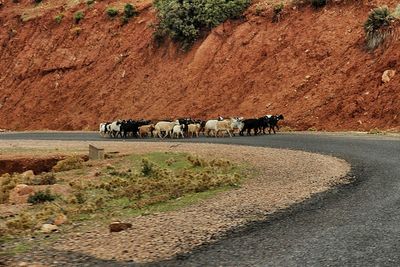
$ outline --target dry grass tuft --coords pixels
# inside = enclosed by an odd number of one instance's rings
[[[53,171],[55,172],[59,172],[72,170],[75,169],[79,169],[83,167],[83,159],[78,156],[72,156],[60,161],[53,167]]]

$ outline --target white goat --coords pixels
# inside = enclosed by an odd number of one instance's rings
[[[184,138],[184,134],[183,131],[184,127],[183,123],[182,125],[177,124],[179,125],[175,125],[173,128],[172,138],[174,138],[176,136],[178,139],[180,134],[182,137],[183,138]]]
[[[171,133],[175,125],[179,125],[179,121],[177,120],[173,122],[168,122],[164,121],[158,122],[155,126],[155,136],[157,136],[160,138],[164,138],[168,136],[171,136]],[[163,136],[160,134],[163,132],[167,133]]]

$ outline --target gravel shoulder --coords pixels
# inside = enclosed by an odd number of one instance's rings
[[[211,242],[228,231],[250,222],[268,219],[268,215],[309,198],[314,194],[325,191],[333,186],[349,182],[345,175],[350,171],[350,165],[343,160],[328,156],[298,151],[231,145],[148,142],[89,142],[110,151],[118,151],[122,153],[144,153],[152,151],[168,151],[187,152],[205,157],[230,159],[235,162],[242,163],[254,166],[256,175],[246,180],[240,188],[220,193],[213,197],[179,210],[172,211],[131,218],[126,221],[133,224],[132,228],[126,231],[118,233],[109,233],[106,226],[97,226],[87,232],[69,233],[64,235],[50,246],[57,251],[74,252],[84,255],[89,255],[98,259],[140,263],[158,261],[170,258],[175,255],[187,252],[205,243]],[[0,141],[0,150],[10,152],[10,148],[43,149],[44,153],[83,152],[87,150],[88,142],[70,141]],[[51,264],[54,258],[44,255],[33,255],[25,254],[34,261]],[[0,156],[4,156],[6,152],[2,152]]]

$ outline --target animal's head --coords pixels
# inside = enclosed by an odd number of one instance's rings
[[[276,115],[277,120],[284,120],[284,117],[281,113],[280,115]]]

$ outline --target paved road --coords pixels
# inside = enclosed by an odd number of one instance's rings
[[[161,266],[314,266],[400,266],[400,139],[375,136],[328,135],[304,134],[279,134],[274,136],[240,137],[220,139],[202,138],[189,141],[227,143],[295,149],[333,155],[349,161],[352,165],[352,175],[358,180],[354,185],[342,188],[333,193],[324,194],[318,199],[293,208],[270,220],[252,225],[231,234],[214,244],[203,247],[186,255],[182,255],[171,261],[154,263]],[[0,139],[25,139],[90,140],[102,140],[94,133],[22,133],[20,134],[1,134]],[[113,262],[99,262],[99,265],[116,266],[125,264]]]

